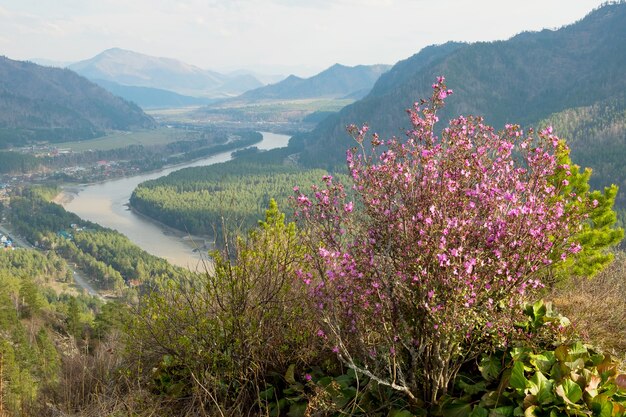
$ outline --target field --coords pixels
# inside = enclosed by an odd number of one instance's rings
[[[58,149],[68,149],[77,152],[91,150],[108,150],[126,147],[132,145],[160,145],[182,140],[190,139],[189,132],[183,129],[162,127],[154,130],[144,130],[133,132],[116,132],[100,138],[84,141],[80,141],[66,142],[57,144]]]
[[[205,123],[244,123],[301,122],[306,116],[316,112],[335,112],[355,101],[351,99],[300,99],[298,100],[269,100],[251,103],[243,101],[231,101],[221,104],[217,103],[209,107],[178,109],[161,109],[147,112],[160,122]]]

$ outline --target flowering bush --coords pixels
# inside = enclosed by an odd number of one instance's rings
[[[506,345],[519,304],[543,285],[544,274],[551,265],[581,251],[581,245],[575,237],[598,202],[588,192],[578,193],[570,186],[571,166],[562,162],[568,148],[549,128],[536,133],[511,124],[498,134],[479,117],[457,117],[437,135],[437,111],[451,93],[441,76],[433,86],[433,98],[419,102],[408,112],[412,126],[403,142],[395,138],[384,141],[373,133],[370,145],[366,143],[368,128],[348,127],[359,146],[346,154],[355,200],[349,199],[342,185],[329,176],[323,178],[325,185],[309,196],[295,189],[296,214],[306,228],[312,253],[309,270],[299,270],[299,275],[308,285],[319,310],[321,327],[317,334],[327,340],[342,361],[361,374],[406,393],[410,398],[436,404],[464,362],[491,347]]]

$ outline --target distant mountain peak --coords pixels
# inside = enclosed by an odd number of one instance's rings
[[[253,75],[244,76],[238,75],[231,76],[208,70],[171,58],[156,57],[116,47],[108,49],[89,59],[72,64],[69,68],[92,80],[104,80],[127,86],[147,87],[167,90],[186,95],[207,97],[212,96],[235,95],[262,85]]]
[[[343,98],[358,93],[360,97],[372,87],[382,72],[391,66],[378,65],[372,66],[362,65],[350,67],[338,63],[309,78],[302,78],[292,74],[280,82],[246,92],[233,100],[253,102],[257,100],[278,99],[332,98]]]

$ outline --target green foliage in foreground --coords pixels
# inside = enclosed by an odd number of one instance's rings
[[[412,403],[398,393],[366,377],[361,377],[351,370],[339,375],[327,375],[317,367],[300,378],[291,366],[279,386],[269,385],[259,395],[268,415],[306,416],[311,414],[330,416],[353,415],[407,417],[432,415],[443,417],[551,417],[567,415],[609,417],[620,417],[626,415],[626,375],[619,373],[618,364],[607,355],[595,351],[578,342],[564,342],[554,346],[549,343],[558,340],[569,324],[568,320],[552,311],[550,304],[539,301],[525,308],[526,319],[516,325],[527,340],[509,348],[485,353],[474,363],[468,363],[454,382],[454,390],[442,398],[439,406],[425,409],[423,404]]]
[[[193,280],[164,280],[159,289],[148,294],[140,300],[139,312],[129,330],[134,349],[129,359],[152,371],[148,378],[150,391],[159,396],[178,399],[193,398],[188,404],[198,401],[205,404],[209,415],[218,415],[218,411],[227,410],[228,415],[245,415],[252,408],[257,408],[258,391],[272,375],[281,375],[291,363],[303,368],[322,355],[313,325],[306,308],[306,293],[301,282],[293,280],[294,274],[304,255],[304,248],[299,244],[294,223],[285,224],[285,218],[272,200],[264,221],[245,238],[240,238],[222,252],[213,254],[215,261],[214,271]],[[237,253],[237,262],[232,262],[230,250]]]
[[[143,183],[136,188],[131,196],[130,203],[133,208],[172,227],[194,234],[208,235],[217,232],[218,238],[224,223],[228,229],[247,229],[253,226],[262,215],[271,198],[275,198],[281,206],[285,206],[295,184],[307,189],[326,173],[321,170],[302,170],[292,166],[280,165],[270,165],[236,161],[229,163],[185,169],[173,173],[165,177]]]
[[[440,410],[443,417],[482,417],[495,416],[508,417],[521,416],[532,417],[572,415],[583,416],[618,417],[626,415],[626,375],[619,373],[619,364],[608,355],[600,353],[588,348],[579,342],[570,342],[551,347],[525,343],[507,350],[483,355],[473,373],[461,374],[455,382],[456,394],[443,399]],[[544,330],[543,326],[552,326],[553,331],[560,332],[567,323],[563,317],[553,314],[549,306],[539,302],[527,307],[527,321],[520,326],[530,330],[530,336]]]

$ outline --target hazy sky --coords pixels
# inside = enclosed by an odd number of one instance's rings
[[[0,0],[0,54],[13,59],[45,58],[51,60],[72,62],[89,58],[108,48],[119,47],[150,55],[174,58],[204,68],[223,71],[244,68],[261,72],[288,73],[311,75],[335,63],[349,65],[382,63],[392,64],[415,53],[425,46],[453,40],[464,41],[480,41],[506,39],[521,31],[560,27],[580,19],[604,2],[597,0],[277,0]]]

